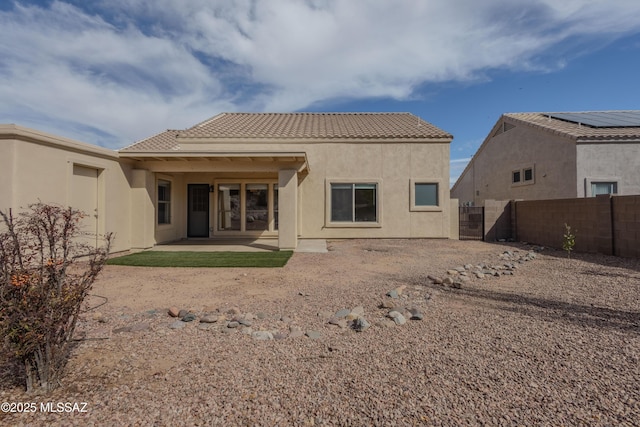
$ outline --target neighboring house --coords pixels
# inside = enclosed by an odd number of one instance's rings
[[[448,191],[450,134],[408,113],[224,113],[185,130],[167,130],[116,152],[39,133],[12,125],[0,127],[0,163],[18,159],[11,169],[0,164],[0,178],[7,183],[0,192],[0,209],[21,206],[37,199],[78,206],[98,213],[96,222],[90,226],[99,232],[116,231],[116,249],[143,249],[161,243],[188,238],[217,238],[268,237],[277,238],[281,249],[295,249],[298,238],[448,238],[455,235],[452,225],[453,214]],[[90,199],[79,194],[91,194]]]
[[[607,193],[623,195],[640,194],[640,110],[625,111],[539,113],[506,113],[500,118],[451,190],[451,197],[459,200],[461,206],[483,206],[486,199],[503,200],[523,199],[527,200],[589,197]]]

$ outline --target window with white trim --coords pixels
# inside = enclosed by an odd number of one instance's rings
[[[591,182],[591,192],[592,196],[603,194],[617,194],[617,182]]]
[[[171,224],[171,182],[164,180],[158,180],[157,203],[158,218],[157,220],[159,225],[166,224]]]

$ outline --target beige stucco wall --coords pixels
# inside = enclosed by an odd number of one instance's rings
[[[640,143],[623,143],[583,144],[577,144],[577,197],[591,197],[591,182],[618,182],[618,195],[635,195],[640,194]]]
[[[98,233],[111,232],[115,233],[112,251],[129,250],[131,243],[131,219],[129,188],[130,168],[126,162],[119,162],[117,152],[13,125],[0,125],[0,209],[5,210],[9,208],[18,210],[38,201],[66,206],[72,205],[73,200],[82,200],[82,195],[72,193],[73,165],[97,169]]]
[[[190,153],[271,152],[306,152],[308,169],[298,174],[297,195],[297,223],[295,232],[301,238],[448,238],[451,232],[449,192],[449,143],[445,141],[434,143],[399,142],[387,143],[368,143],[348,141],[332,142],[257,143],[250,141],[229,143],[181,143],[181,149]],[[260,161],[178,160],[160,161],[151,160],[138,162],[136,168],[145,168],[172,180],[174,193],[173,208],[181,211],[174,213],[175,223],[156,229],[155,238],[157,243],[186,237],[186,192],[188,183],[207,183],[212,185],[221,180],[261,179],[278,180],[279,171],[291,169],[292,165],[282,160]],[[374,182],[378,184],[379,224],[333,225],[327,221],[328,185],[331,181],[351,182]],[[439,207],[431,211],[411,210],[410,193],[412,179],[421,182],[433,182],[439,185]],[[281,190],[280,211],[286,208],[284,202],[296,203]],[[214,195],[212,195],[210,227],[214,227],[215,214]],[[287,232],[288,221],[280,221],[280,233]],[[183,221],[178,221],[176,214],[183,215]]]
[[[576,178],[576,144],[570,139],[529,126],[519,124],[513,128],[492,137],[488,137],[480,148],[459,180],[451,191],[451,197],[458,198],[461,204],[472,201],[475,206],[482,206],[485,199],[505,200],[516,199],[549,199],[577,197]],[[516,185],[511,182],[513,170],[534,167],[534,182]],[[501,127],[502,118],[492,131],[491,136]]]

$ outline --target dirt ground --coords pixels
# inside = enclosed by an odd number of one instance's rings
[[[62,386],[46,399],[60,401],[87,401],[91,407],[89,414],[0,414],[0,425],[146,425],[150,424],[231,425],[637,425],[640,414],[640,260],[576,253],[570,261],[563,252],[529,245],[418,239],[413,240],[349,240],[328,242],[329,253],[296,253],[284,268],[232,268],[210,269],[107,266],[97,281],[78,329],[81,339],[75,347]],[[261,343],[240,332],[230,333],[220,321],[207,330],[198,329],[198,321],[173,331],[167,309],[173,306],[197,313],[266,313],[264,320],[254,320],[253,329],[281,332],[283,339]],[[432,283],[428,276],[447,277],[447,271],[465,265],[505,265],[500,256],[506,251],[525,255],[535,249],[535,260],[518,263],[513,275],[480,279],[472,276],[458,289]],[[380,307],[387,291],[406,286],[402,304],[420,307],[426,319],[394,327],[382,327],[387,312]],[[362,306],[372,329],[359,333],[328,324],[324,313]],[[4,370],[0,376],[0,399],[30,399]],[[319,331],[320,339],[287,337],[294,328]],[[138,325],[138,332],[125,329]]]

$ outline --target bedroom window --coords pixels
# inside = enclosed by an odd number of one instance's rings
[[[378,188],[377,183],[331,183],[331,222],[372,222],[374,223],[378,221],[377,206]]]

